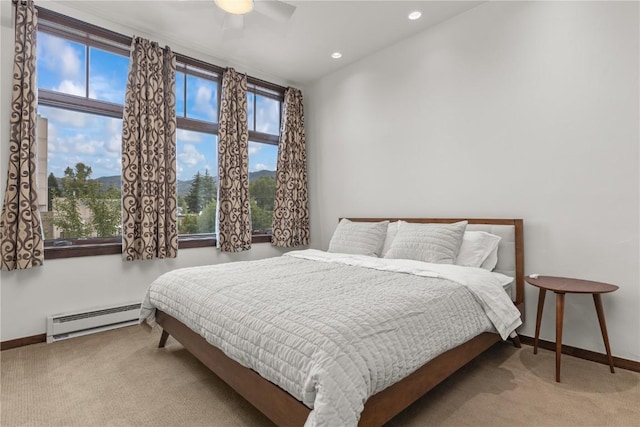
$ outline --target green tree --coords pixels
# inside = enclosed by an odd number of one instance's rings
[[[106,191],[96,194],[89,194],[84,203],[88,206],[92,213],[90,225],[99,237],[103,237],[116,236],[121,234],[120,228],[122,219],[121,214],[121,190],[111,185]]]
[[[188,210],[188,206],[183,196],[178,196],[177,199],[177,207],[178,207],[182,208],[183,214],[186,214]]]
[[[61,180],[62,186],[60,193],[60,198],[55,200],[53,221],[55,226],[59,227],[62,231],[64,238],[76,238],[88,236],[91,232],[91,226],[84,221],[81,214],[82,199],[88,191],[88,178],[92,172],[91,168],[82,163],[77,163],[74,169],[67,167]]]
[[[184,198],[188,208],[189,212],[199,214],[210,201],[216,199],[216,191],[215,180],[209,173],[207,168],[203,176],[199,171],[195,174],[188,194]]]
[[[214,178],[209,174],[209,170],[205,168],[205,174],[202,178],[202,186],[201,190],[202,202],[202,206],[206,206],[209,202],[217,198],[217,192]]]
[[[88,237],[95,231],[98,237],[104,237],[118,235],[121,221],[121,191],[113,185],[105,191],[99,181],[90,178],[92,171],[91,167],[80,162],[76,164],[74,168],[67,167],[64,172],[64,176],[61,180],[62,186],[59,198],[55,199],[53,222],[55,226],[61,228],[65,238],[71,238]],[[88,220],[83,220],[81,211],[83,206],[91,212]]]
[[[181,220],[178,224],[178,234],[196,234],[198,231],[198,215],[192,214],[186,214]]]
[[[250,183],[250,197],[255,200],[258,206],[262,209],[269,211],[273,211],[274,203],[276,182],[273,177],[263,176]]]
[[[79,204],[79,200],[73,193],[65,197],[63,192],[63,196],[54,200],[54,211],[53,222],[55,226],[59,227],[62,231],[64,238],[77,238],[87,236],[90,232],[90,227],[86,225],[80,214]]]
[[[275,192],[275,180],[273,177],[263,176],[250,183],[249,189],[251,200],[251,217],[253,230],[268,230],[272,228],[272,221]]]
[[[59,187],[57,179],[52,172],[48,177],[47,185],[48,191],[47,195],[48,199],[47,201],[48,211],[52,211],[53,207],[54,199],[60,196],[61,192]]]
[[[212,199],[205,207],[202,212],[198,217],[198,233],[211,233],[215,232],[216,210],[217,203],[215,199]]]
[[[64,176],[62,179],[62,192],[65,197],[72,193],[81,198],[93,193],[94,194],[98,192],[100,186],[99,182],[90,179],[92,172],[91,167],[81,162],[76,164],[74,169],[67,167],[64,172]]]
[[[197,214],[201,211],[203,206],[200,194],[202,186],[202,178],[199,170],[194,176],[189,192],[185,197],[185,201],[187,205],[189,212]]]
[[[269,211],[261,208],[257,203],[256,199],[252,199],[250,204],[251,208],[251,221],[253,230],[268,230],[272,228],[272,222],[273,210]]]

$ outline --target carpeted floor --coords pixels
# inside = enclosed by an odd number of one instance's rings
[[[138,327],[130,327],[51,344],[39,344],[1,352],[0,426],[19,426],[271,426],[270,422],[210,372],[170,337],[166,349],[156,349],[159,331],[150,334]],[[389,423],[392,426],[640,426],[640,374],[619,369],[611,375],[607,366],[563,355],[562,384],[554,381],[554,353],[542,350],[534,357],[531,346],[516,349],[508,344],[498,344],[452,376]]]

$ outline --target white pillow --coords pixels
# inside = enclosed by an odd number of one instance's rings
[[[498,245],[496,245],[495,249],[489,254],[487,258],[482,264],[480,268],[490,271],[494,270],[497,264],[498,260]]]
[[[482,231],[465,231],[460,249],[456,259],[455,264],[458,265],[479,268],[494,250],[498,247],[501,237]]]
[[[400,221],[398,232],[384,258],[395,259],[409,259],[432,263],[451,264],[455,262],[467,224],[467,220],[452,224],[419,224]]]
[[[397,234],[399,226],[399,221],[389,223],[381,255],[379,256],[383,257],[385,256],[391,246],[391,245]]]
[[[378,257],[381,253],[387,232],[389,221],[375,222],[353,222],[345,218],[340,221],[334,233],[330,242],[328,252],[366,255]]]

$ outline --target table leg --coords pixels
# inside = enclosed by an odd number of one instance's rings
[[[539,294],[537,310],[536,325],[534,343],[534,354],[537,354],[539,335],[540,330],[541,320],[544,304],[546,293],[546,289],[539,288]]]
[[[607,332],[604,314],[602,302],[600,294],[593,294],[593,297],[600,326],[601,331],[603,338],[608,359],[611,373],[615,373],[611,351]]]
[[[556,293],[556,381],[560,383],[560,368],[561,362],[562,340],[563,323],[564,301],[565,293]]]

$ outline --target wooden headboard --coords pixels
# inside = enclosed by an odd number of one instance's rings
[[[495,225],[510,226],[514,226],[515,274],[515,287],[516,293],[514,302],[522,314],[523,321],[524,319],[524,253],[523,230],[523,219],[489,219],[467,218],[352,218],[348,217],[349,220],[357,222],[376,222],[388,220],[392,222],[400,220],[413,223],[452,223],[460,221],[466,221],[470,224],[491,226]]]

